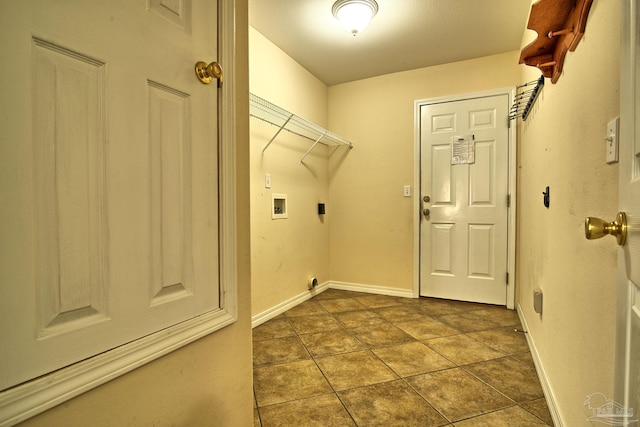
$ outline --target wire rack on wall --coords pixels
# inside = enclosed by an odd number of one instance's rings
[[[516,88],[516,95],[512,106],[509,113],[509,119],[513,120],[519,117],[526,120],[532,108],[544,85],[544,77],[542,74],[539,79],[521,85]]]
[[[277,131],[263,149],[262,155],[276,138],[282,130],[284,130],[308,139],[315,142],[305,153],[300,161],[302,163],[306,156],[315,148],[317,144],[330,145],[343,145],[351,149],[354,145],[349,141],[309,121],[265,100],[254,94],[250,93],[250,115],[278,127]]]

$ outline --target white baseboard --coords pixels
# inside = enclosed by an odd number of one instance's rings
[[[538,353],[532,336],[528,331],[529,329],[525,319],[522,313],[522,308],[518,302],[517,308],[517,312],[524,330],[528,332],[525,335],[536,369],[546,401],[548,407],[555,427],[563,427],[564,425],[557,406],[556,400]]]
[[[252,329],[288,310],[296,306],[329,289],[329,282],[326,282],[317,286],[313,289],[302,293],[278,304],[252,317]]]
[[[346,282],[330,281],[328,286],[332,289],[335,289],[367,293],[382,295],[403,297],[410,298],[414,298],[413,291],[412,289],[401,289],[388,287]]]
[[[317,286],[313,290],[304,292],[256,315],[252,317],[252,329],[288,310],[329,289],[335,289],[383,295],[413,298],[413,291],[409,290],[378,286],[353,283],[329,281]]]

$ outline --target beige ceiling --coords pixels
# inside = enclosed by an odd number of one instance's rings
[[[384,74],[480,57],[519,49],[528,16],[531,0],[377,0],[379,11],[367,28],[355,37],[346,32],[333,17],[331,8],[335,0],[249,0],[249,24],[326,84],[331,85]]]

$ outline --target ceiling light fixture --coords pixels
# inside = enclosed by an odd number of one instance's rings
[[[378,5],[375,0],[337,0],[333,5],[332,12],[345,29],[354,36],[366,28],[372,18],[378,12]]]

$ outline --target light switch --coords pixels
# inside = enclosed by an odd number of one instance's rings
[[[619,122],[619,117],[608,123],[607,128],[605,140],[606,144],[606,163],[610,164],[618,162],[618,144]]]
[[[403,190],[403,196],[406,197],[410,197],[411,195],[411,186],[409,185],[404,185]]]
[[[265,177],[265,188],[271,188],[271,176],[270,174],[266,174]]]

